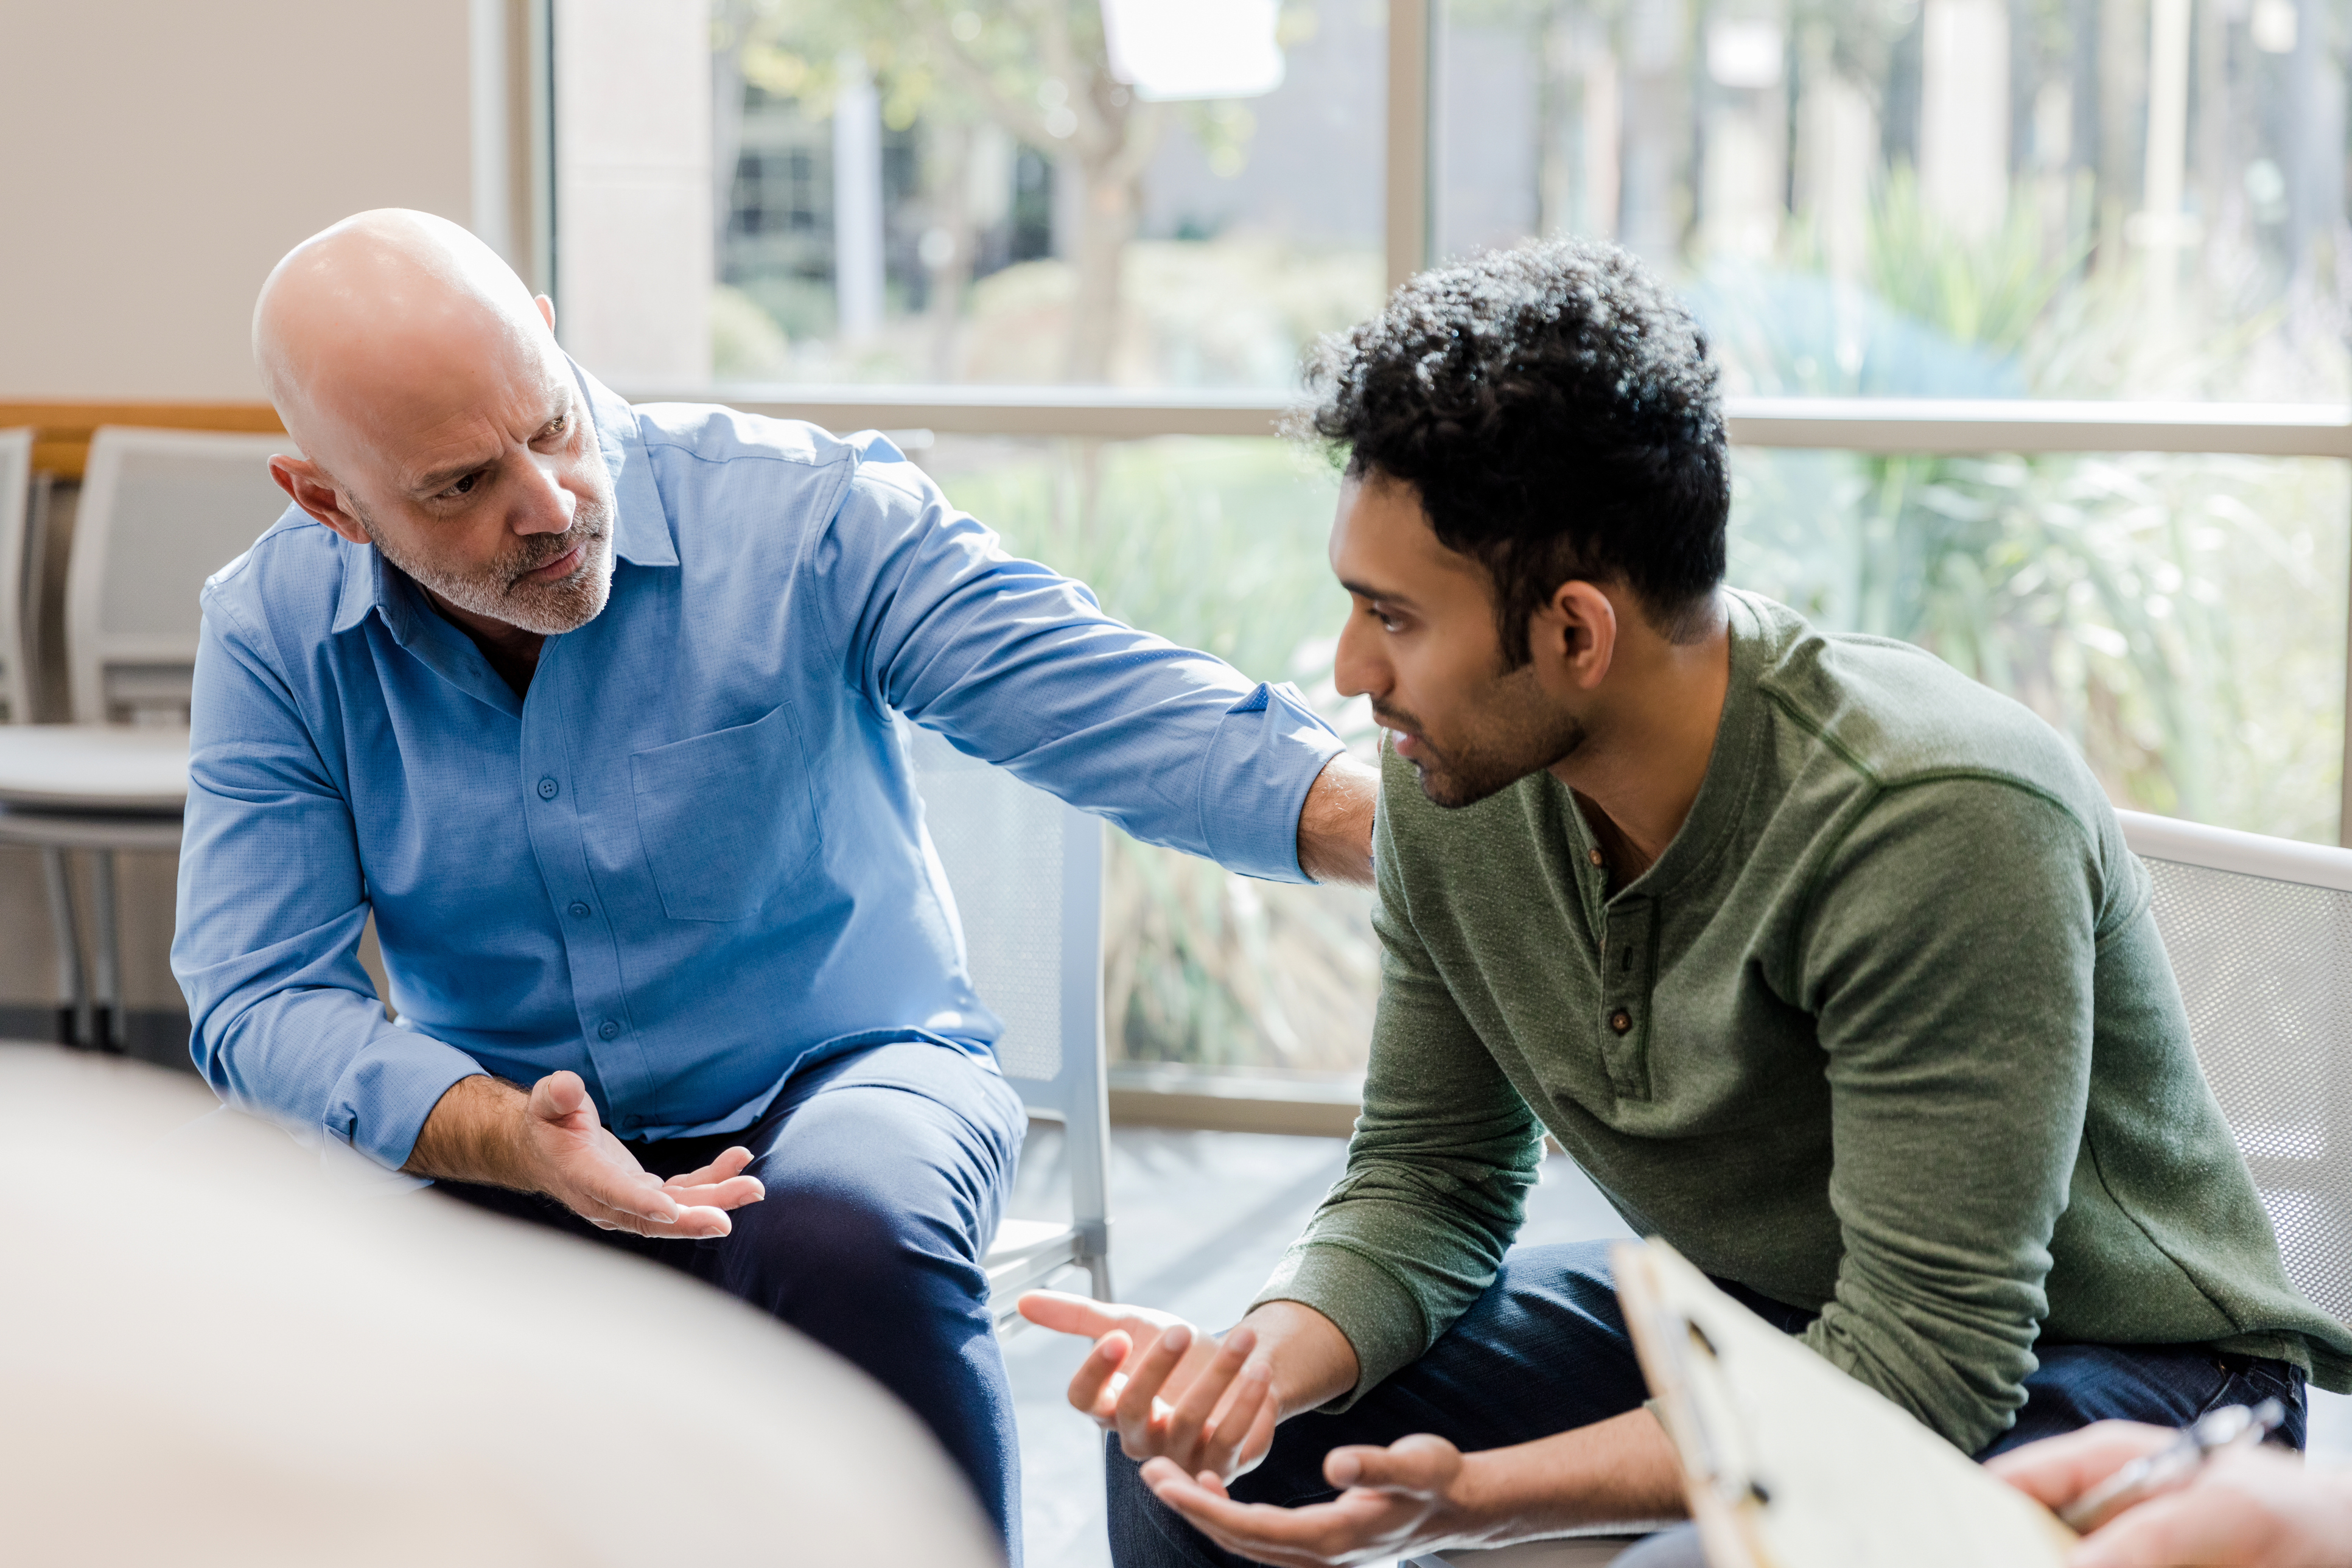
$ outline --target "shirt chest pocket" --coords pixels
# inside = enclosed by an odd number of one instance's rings
[[[643,847],[667,915],[676,920],[725,921],[750,919],[802,877],[815,860],[821,841],[810,773],[793,710],[784,703],[755,721],[635,753],[629,758],[635,807]]]

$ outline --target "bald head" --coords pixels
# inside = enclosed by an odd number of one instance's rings
[[[254,311],[254,349],[269,395],[303,456],[273,459],[272,474],[304,511],[346,538],[372,544],[474,630],[500,626],[549,636],[579,625],[601,609],[611,569],[612,489],[582,390],[551,331],[552,312],[489,247],[460,226],[425,213],[384,208],[350,217],[295,247],[268,275]]]
[[[333,467],[349,460],[353,439],[400,424],[402,416],[436,413],[485,372],[530,374],[562,359],[546,317],[517,274],[481,240],[454,223],[428,214],[395,208],[356,214],[302,242],[279,261],[263,286],[253,320],[254,350],[269,397],[304,451]]]

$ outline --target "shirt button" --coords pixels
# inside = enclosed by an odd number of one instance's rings
[[[584,918],[592,912],[590,905],[583,901],[575,900],[569,905],[569,911],[572,916]]]
[[[1604,856],[1601,849],[1597,847],[1588,850],[1588,858],[1591,864],[1597,868],[1602,866],[1604,862]]]
[[[597,1032],[600,1038],[609,1041],[616,1037],[621,1031],[621,1026],[615,1020],[606,1019],[600,1024]]]
[[[542,777],[537,784],[537,792],[542,800],[551,800],[555,797],[559,790],[558,783],[551,777]]]
[[[1621,1008],[1612,1013],[1608,1020],[1610,1027],[1617,1034],[1622,1036],[1629,1032],[1633,1023],[1630,1011]]]

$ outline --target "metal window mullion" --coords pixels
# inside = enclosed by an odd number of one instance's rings
[[[2352,550],[2347,550],[2346,619],[2342,623],[2346,639],[2346,680],[2341,700],[2343,730],[2339,785],[2338,844],[2352,848]],[[2347,1093],[2352,1095],[2352,1074],[2345,1079]]]
[[[1388,288],[1393,289],[1430,265],[1432,247],[1432,68],[1437,0],[1388,0],[1386,121],[1384,174],[1384,247]]]

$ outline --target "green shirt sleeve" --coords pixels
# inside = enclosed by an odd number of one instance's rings
[[[1360,1373],[1356,1387],[1326,1408],[1343,1410],[1388,1375],[1417,1360],[1491,1283],[1522,1218],[1524,1199],[1540,1162],[1540,1124],[1453,1000],[1413,928],[1384,806],[1374,829],[1380,897],[1373,921],[1381,942],[1382,980],[1360,1116],[1350,1143],[1346,1171],[1253,1304],[1289,1299],[1314,1307],[1339,1326],[1357,1352]]]
[[[1872,801],[1818,869],[1798,949],[1801,1005],[1815,1017],[1830,1088],[1833,1160],[1829,1198],[1844,1242],[1832,1298],[1803,1339],[1835,1365],[1902,1405],[1967,1453],[1978,1450],[2012,1425],[2047,1305],[2050,1245],[2082,1142],[2092,1057],[2094,953],[2107,891],[2095,840],[2066,807],[2005,780],[1949,776],[1892,790]]]

